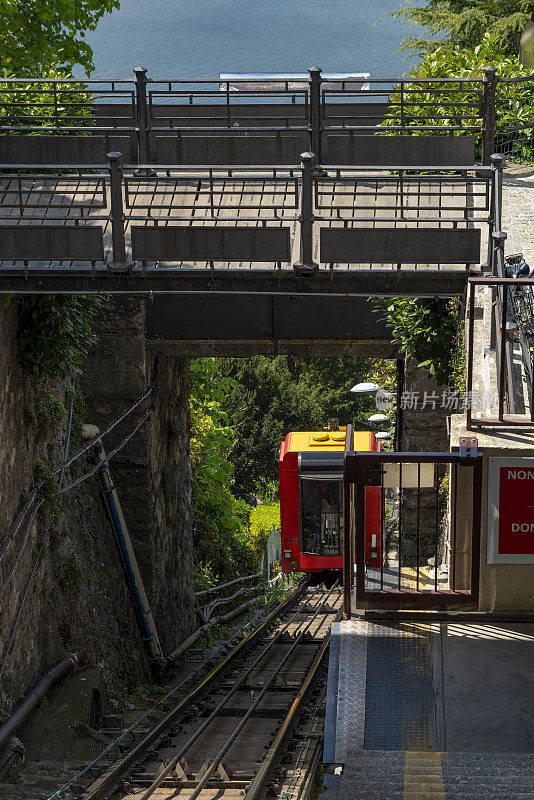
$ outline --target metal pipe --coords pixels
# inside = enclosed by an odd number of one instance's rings
[[[100,466],[96,473],[100,484],[101,494],[105,504],[113,530],[130,591],[134,600],[136,615],[151,667],[156,673],[161,673],[166,667],[155,623],[145,590],[135,554],[116,490],[111,478],[109,466],[102,443],[97,441],[93,447],[95,464]],[[83,430],[83,436],[92,438],[96,430],[95,426],[86,425]]]
[[[494,151],[496,122],[496,90],[497,80],[496,68],[492,66],[484,67],[482,108],[483,124],[482,135],[483,133],[482,150],[482,155],[483,165],[490,164],[490,158]]]
[[[234,579],[234,580],[221,584],[219,584],[211,588],[197,592],[195,592],[195,597],[197,598],[205,594],[209,594],[216,593],[224,588],[227,588],[238,583],[240,583],[256,578],[262,577],[263,573],[258,571],[257,573]]]
[[[74,667],[83,663],[84,657],[80,651],[74,651],[66,658],[59,662],[44,674],[37,682],[31,691],[13,713],[0,727],[0,751],[6,744],[28,717],[32,710],[38,705],[53,686]]]
[[[193,633],[166,658],[167,662],[171,664],[175,663],[195,642],[216,625],[230,621],[258,601],[259,598],[252,598],[231,611],[219,617],[214,618],[199,628]]]

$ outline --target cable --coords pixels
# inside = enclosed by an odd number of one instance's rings
[[[9,584],[28,541],[36,514],[38,510],[44,501],[42,498],[39,503],[35,507],[32,512],[27,524],[26,533],[21,546],[13,564],[11,570],[0,589],[0,600]]]
[[[144,401],[153,391],[154,387],[150,386],[133,404],[109,425],[75,452],[70,458],[66,460],[52,472],[55,475],[63,471],[82,455],[90,449],[93,445],[110,432]]]
[[[52,473],[54,476],[59,473],[63,474],[65,469],[86,452],[100,439],[105,436],[110,432],[144,401],[155,390],[152,384],[134,403],[100,433],[87,442],[80,448],[69,458],[67,449],[64,462],[57,467]],[[45,484],[44,479],[33,488],[27,500],[12,526],[11,531],[6,535],[0,548],[0,562],[4,557],[6,552],[10,545],[13,541],[25,518],[28,511],[37,497],[40,490]],[[73,404],[71,403],[71,415],[70,425],[72,421]],[[70,443],[70,428],[69,426],[68,440]]]
[[[92,470],[66,486],[61,488],[67,466],[89,449],[93,444],[100,440],[101,436],[106,434],[131,412],[152,390],[151,388],[137,403],[110,425],[103,433],[94,437],[69,460],[65,461],[54,473],[60,471],[59,494],[63,494],[86,480],[97,472],[103,466],[100,462]],[[23,597],[16,616],[2,665],[0,669],[0,683],[2,678],[5,667],[11,648],[20,617],[23,608],[37,568],[43,548],[47,542],[50,529],[50,522],[46,530],[31,573],[25,589]],[[107,456],[108,461],[126,445],[153,412],[154,408],[150,408],[143,416],[134,428]],[[37,510],[43,501],[34,509],[28,525],[28,531],[11,572],[0,590],[0,598],[14,572],[17,563],[26,544],[33,519]],[[65,456],[67,456],[70,443],[73,413],[73,401],[70,410]]]
[[[29,591],[44,547],[47,541],[50,528],[50,522],[49,522],[35,560],[31,574],[26,585],[24,593],[16,615],[0,671],[0,683],[1,683],[7,660],[9,656],[22,611]],[[72,381],[73,396],[71,402],[69,417],[65,450],[65,458],[67,458],[70,445],[72,427],[74,403],[74,394],[76,378],[76,373],[74,373]],[[59,481],[60,488],[63,481],[65,469],[62,469]],[[8,579],[13,575],[13,569]],[[31,519],[29,526],[31,529]],[[26,537],[23,548],[27,539]]]
[[[149,416],[154,412],[152,408],[143,415],[143,416],[139,422],[131,432],[123,439],[121,443],[112,450],[109,455],[105,455],[108,462],[116,453],[120,451],[135,434],[144,423]],[[101,469],[102,463],[100,462],[90,471],[66,486],[60,490],[60,495],[68,491],[89,478]]]

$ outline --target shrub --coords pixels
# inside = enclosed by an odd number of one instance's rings
[[[525,77],[525,70],[518,57],[505,54],[495,35],[486,34],[480,44],[473,49],[468,49],[445,45],[437,47],[423,56],[421,61],[409,71],[408,76],[415,79],[458,78],[458,82],[447,85],[453,92],[443,96],[447,105],[440,105],[439,96],[431,87],[428,92],[418,92],[411,101],[415,103],[404,109],[403,117],[406,124],[413,125],[412,134],[435,135],[434,131],[419,131],[417,125],[457,127],[459,116],[472,116],[476,118],[470,123],[466,121],[465,126],[478,125],[479,119],[476,109],[470,110],[463,107],[464,103],[474,104],[475,100],[470,92],[462,91],[461,80],[482,79],[485,66],[494,66],[500,78],[516,78]],[[534,117],[534,80],[520,83],[498,83],[496,114],[498,126],[505,129],[526,125],[520,137],[509,135],[510,141],[506,143],[507,157],[512,159],[533,160],[532,136]],[[391,98],[392,104],[388,118],[383,123],[383,127],[398,125],[401,114],[400,94],[393,92]],[[455,135],[475,135],[477,154],[481,155],[481,134],[467,130],[454,131]]]
[[[79,368],[88,351],[89,347],[97,341],[91,330],[92,319],[101,302],[99,297],[91,295],[27,295],[21,300],[18,333],[19,360],[24,371],[37,377],[47,377],[67,376]]]

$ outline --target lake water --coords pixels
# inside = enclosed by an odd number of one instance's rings
[[[407,70],[411,62],[395,52],[404,33],[403,24],[390,18],[376,24],[377,19],[401,6],[400,0],[194,0],[122,0],[120,9],[104,17],[87,39],[94,51],[95,70],[92,77],[127,78],[135,66],[147,67],[149,76],[169,78],[218,76],[222,72],[301,72],[314,65],[331,72],[370,72],[373,77],[397,77]]]

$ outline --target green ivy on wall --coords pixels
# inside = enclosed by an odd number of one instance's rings
[[[24,371],[28,374],[38,377],[52,377],[67,376],[78,370],[90,347],[97,341],[91,329],[91,322],[102,301],[98,296],[88,295],[28,295],[21,300],[18,332],[19,360]]]

